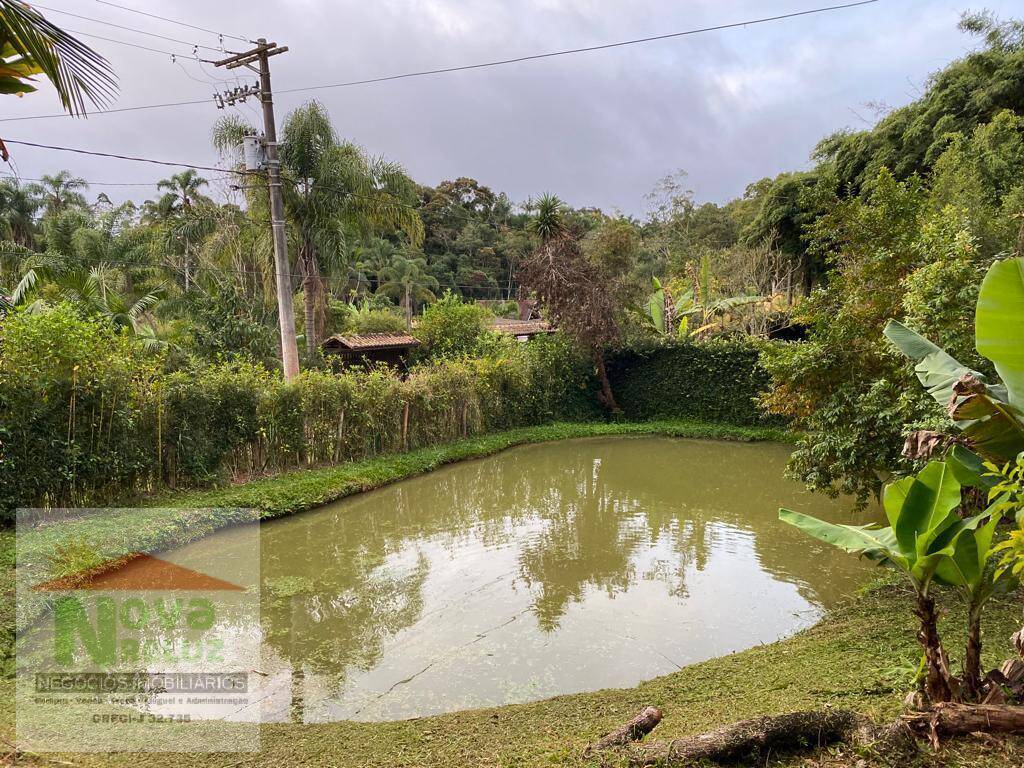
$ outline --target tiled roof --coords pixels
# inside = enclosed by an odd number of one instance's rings
[[[373,333],[375,334],[345,335],[335,334],[324,341],[324,346],[337,346],[345,349],[363,351],[367,350],[410,347],[418,346],[420,342],[414,336],[404,334]]]
[[[493,330],[504,333],[516,336],[532,335],[555,332],[547,321],[541,320],[534,320],[524,321],[501,318],[496,318],[492,325]]]

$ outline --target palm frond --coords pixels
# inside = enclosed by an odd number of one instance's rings
[[[18,59],[7,64],[22,62],[34,64],[53,84],[64,107],[70,114],[81,115],[86,113],[86,100],[99,108],[111,102],[117,91],[117,81],[108,61],[93,49],[45,19],[39,12],[16,0],[0,0],[0,43],[9,48]]]

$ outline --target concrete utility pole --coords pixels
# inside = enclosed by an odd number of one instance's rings
[[[299,374],[298,352],[295,327],[291,278],[287,247],[281,177],[271,87],[269,64],[269,57],[286,52],[289,48],[268,42],[260,37],[255,48],[216,62],[214,66],[232,69],[244,66],[260,75],[260,94],[263,110],[271,220],[274,246],[277,297],[284,377],[289,381]],[[258,61],[258,69],[251,65]]]

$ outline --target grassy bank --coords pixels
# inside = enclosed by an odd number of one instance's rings
[[[585,744],[650,704],[663,708],[666,717],[654,734],[663,739],[698,732],[744,717],[831,705],[855,709],[882,720],[894,717],[909,683],[909,670],[918,658],[910,593],[901,586],[883,585],[871,589],[832,612],[817,626],[789,639],[698,664],[631,688],[565,696],[527,704],[468,711],[414,720],[376,724],[343,722],[318,725],[263,725],[261,752],[251,755],[60,755],[57,759],[83,766],[336,766],[368,768],[476,766],[503,768],[534,766],[599,766],[600,760],[580,756]],[[1017,765],[1024,742],[963,739],[946,748],[939,757],[924,751],[917,765],[990,768]],[[994,664],[1009,652],[1008,638],[1020,619],[1019,597],[994,598],[985,623],[986,663]],[[857,767],[860,755],[833,749],[807,760],[775,756],[767,764]],[[950,598],[942,626],[951,650],[958,657],[962,642],[963,606]],[[3,712],[0,739],[12,741],[10,680],[0,684]],[[614,756],[608,764],[617,766],[622,756]],[[45,762],[22,757],[26,763]]]

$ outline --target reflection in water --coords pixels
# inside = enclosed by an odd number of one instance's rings
[[[848,502],[812,497],[781,477],[788,451],[781,445],[721,443],[654,438],[605,438],[529,446],[448,468],[301,515],[264,524],[261,533],[265,666],[282,670],[291,684],[283,686],[275,717],[287,718],[290,700],[300,702],[305,720],[392,719],[635,683],[692,662],[777,639],[815,621],[821,610],[859,584],[866,566],[804,538],[776,520],[779,505],[812,510],[836,522],[867,522],[850,513]],[[231,549],[230,529],[182,550]]]

